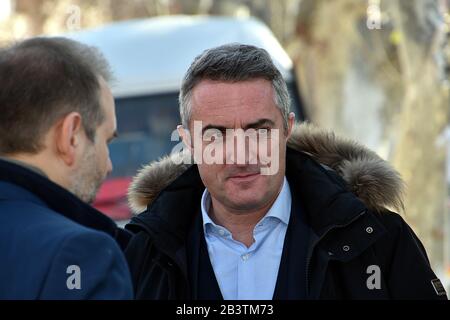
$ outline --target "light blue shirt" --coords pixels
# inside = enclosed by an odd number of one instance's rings
[[[210,260],[224,300],[269,300],[273,298],[276,283],[283,249],[284,241],[291,212],[291,204],[292,200],[289,185],[285,177],[283,185],[277,198],[265,217],[258,222],[253,231],[254,242],[248,249],[244,244],[233,239],[231,233],[225,228],[216,224],[210,219],[208,212],[211,205],[210,193],[205,189],[201,201],[201,206],[204,232]]]

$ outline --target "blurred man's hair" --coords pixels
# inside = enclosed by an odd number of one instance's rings
[[[43,137],[48,131],[59,119],[72,112],[79,112],[82,118],[82,124],[88,138],[94,142],[96,129],[104,121],[104,115],[100,103],[100,76],[107,81],[111,81],[111,74],[109,66],[102,54],[95,48],[64,38],[42,38],[29,39],[0,50],[0,154],[29,153],[38,153],[42,148]]]
[[[284,121],[285,128],[288,128],[288,121],[290,106],[290,98],[286,84],[280,72],[276,67],[267,51],[261,48],[249,45],[237,44],[228,44],[207,50],[195,58],[184,77],[179,97],[180,107],[180,114],[183,126],[188,129],[191,113],[191,101],[192,91],[197,84],[203,80],[211,80],[229,82],[237,82],[256,79],[265,79],[271,82],[274,88],[275,94],[275,102],[277,106],[281,111]]]

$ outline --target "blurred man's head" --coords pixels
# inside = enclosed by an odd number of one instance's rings
[[[42,170],[50,179],[64,187],[86,202],[91,202],[103,180],[112,169],[107,143],[116,135],[116,121],[113,98],[107,83],[111,77],[108,63],[96,49],[65,38],[35,38],[21,42],[0,51],[0,156],[21,160]]]
[[[294,122],[294,115],[289,113],[290,105],[289,95],[284,79],[266,51],[252,46],[234,44],[223,46],[208,50],[195,59],[185,76],[180,94],[180,111],[183,127],[179,129],[184,140],[194,154],[207,156],[209,145],[219,140],[234,141],[238,139],[238,132],[253,130],[257,134],[247,139],[244,146],[245,162],[237,161],[239,150],[235,145],[230,147],[223,143],[223,162],[212,164],[204,160],[199,162],[198,155],[196,159],[200,174],[213,199],[229,210],[243,213],[260,209],[270,205],[276,198],[281,188],[285,172],[285,164],[286,144]],[[268,174],[261,174],[263,156],[260,142],[272,151],[271,166],[277,169]],[[203,138],[200,144],[195,143],[196,128],[200,122]],[[258,141],[257,148],[252,148],[250,140]],[[236,160],[230,165],[229,157]],[[212,132],[214,137],[210,139],[208,132]],[[234,134],[228,129],[235,129]],[[274,140],[272,133],[277,133]]]

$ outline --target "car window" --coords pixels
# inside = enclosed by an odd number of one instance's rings
[[[178,93],[163,94],[147,96],[116,99],[116,105],[117,125],[119,137],[111,143],[110,148],[111,159],[114,167],[112,177],[134,176],[136,172],[141,166],[162,156],[170,153],[172,149],[178,142],[171,142],[171,135],[173,131],[180,122],[179,118],[178,101]]]

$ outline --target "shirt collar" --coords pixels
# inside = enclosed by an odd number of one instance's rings
[[[211,225],[216,226],[216,225],[209,216],[208,212],[209,212],[211,205],[211,198],[210,194],[207,189],[206,187],[202,195],[201,202],[201,207],[203,223],[204,232],[206,235],[207,231],[207,225]]]
[[[269,217],[273,217],[281,221],[285,224],[288,225],[290,217],[291,211],[292,198],[290,189],[289,184],[285,176],[284,178],[283,185],[281,190],[277,198],[265,216],[260,222],[268,218]],[[211,204],[211,197],[209,192],[205,187],[201,200],[201,209],[202,213],[204,233],[208,232],[207,231],[206,226],[209,225],[217,226],[211,219],[208,214]]]
[[[290,217],[292,200],[292,197],[288,181],[285,176],[284,178],[283,185],[281,190],[277,198],[270,209],[266,215],[263,219],[270,217],[274,217],[280,220],[285,224],[288,225]]]

